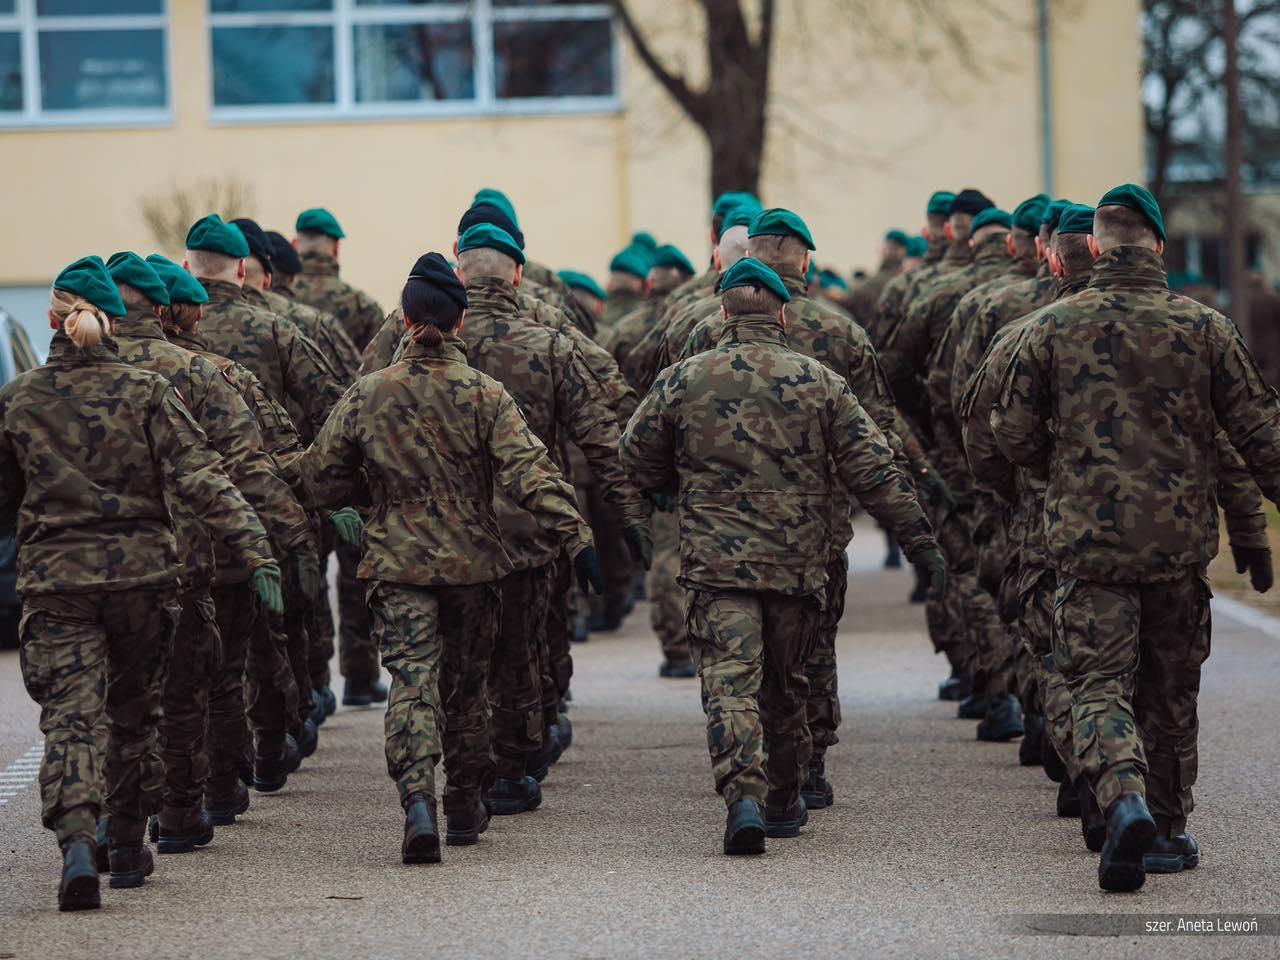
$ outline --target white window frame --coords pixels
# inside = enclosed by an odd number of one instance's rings
[[[205,0],[208,17],[209,76],[207,89],[209,116],[215,125],[294,122],[382,120],[404,118],[512,115],[616,113],[622,109],[620,61],[622,36],[610,5],[602,1],[540,7],[499,7],[491,0],[464,0],[445,6],[358,6],[356,0],[333,0],[333,9],[318,11],[213,13],[211,0]],[[238,26],[331,26],[334,30],[334,103],[321,104],[218,106],[214,102],[213,28]],[[471,22],[475,77],[475,98],[468,100],[358,102],[355,98],[353,28],[360,24],[418,24],[467,22]],[[543,20],[595,20],[608,19],[610,30],[612,96],[599,97],[558,97],[498,99],[494,89],[493,25],[500,22]]]
[[[161,12],[153,14],[121,14],[46,16],[37,14],[37,0],[16,0],[14,13],[0,13],[0,32],[19,34],[24,106],[17,112],[0,111],[0,130],[33,128],[136,127],[159,127],[171,125],[174,119],[174,97],[170,0],[161,0]],[[122,108],[66,110],[44,109],[41,103],[41,88],[39,34],[45,32],[80,30],[104,31],[125,29],[159,29],[162,39],[162,66],[165,82],[165,106],[155,108]]]

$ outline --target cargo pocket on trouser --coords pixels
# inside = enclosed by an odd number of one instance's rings
[[[389,776],[397,782],[402,800],[415,791],[434,797],[434,768],[442,753],[439,708],[433,686],[404,685],[393,680],[385,720],[386,757]]]

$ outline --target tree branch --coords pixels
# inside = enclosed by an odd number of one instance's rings
[[[683,76],[672,72],[659,60],[633,18],[625,0],[609,0],[623,26],[639,58],[653,76],[694,122],[705,129],[709,119],[706,94],[691,89]]]

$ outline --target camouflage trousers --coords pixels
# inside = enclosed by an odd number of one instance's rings
[[[809,684],[804,673],[820,628],[820,606],[815,597],[793,597],[775,593],[694,589],[688,593],[687,629],[699,670],[715,786],[728,806],[745,797],[772,806],[788,806],[797,801],[811,755],[811,742],[804,716]]]
[[[955,673],[968,676],[973,668],[972,651],[966,634],[962,590],[956,574],[957,564],[971,547],[967,529],[949,519],[951,510],[944,504],[930,501],[923,504],[936,533],[940,548],[949,564],[946,591],[938,597],[931,590],[926,600],[926,622],[931,641],[936,651],[944,654]]]
[[[632,582],[636,567],[625,544],[621,528],[613,509],[604,499],[598,486],[593,483],[585,488],[585,498],[580,494],[579,499],[586,502],[586,515],[592,529],[604,580],[604,593],[590,598],[592,612],[608,623],[618,622],[624,617],[629,606]]]
[[[331,523],[326,519],[321,523],[322,539],[321,572],[327,571],[329,554],[336,554],[338,562],[338,619],[337,642],[340,672],[346,679],[360,683],[371,683],[379,679],[378,650],[371,636],[365,586],[356,577],[360,556],[360,547],[348,545],[339,538]],[[314,648],[312,656],[322,656],[326,669],[312,671],[312,684],[323,676],[327,681],[327,666],[334,649],[334,619],[326,577],[310,622],[321,633],[311,641]]]
[[[822,759],[827,748],[839,742],[837,731],[842,719],[837,682],[836,641],[839,622],[844,612],[848,581],[848,556],[842,551],[838,557],[833,557],[827,568],[827,582],[824,607],[819,616],[819,627],[813,648],[803,667],[809,688],[806,704],[806,720],[812,743],[812,751],[815,759]]]
[[[564,551],[552,566],[546,627],[548,661],[543,674],[549,674],[550,688],[544,676],[544,713],[549,695],[554,697],[554,708],[558,714],[559,704],[568,693],[573,672],[571,647],[577,606],[572,559]]]
[[[1007,693],[1013,644],[1005,625],[1001,622],[993,596],[979,581],[979,553],[971,538],[972,515],[964,509],[943,510],[937,530],[938,541],[949,565],[944,603],[948,617],[959,626],[959,635],[952,634],[948,641],[959,651],[948,656],[963,665],[963,671],[970,676],[974,693],[983,697]]]
[[[1174,581],[1156,583],[1106,584],[1062,577],[1055,593],[1053,643],[1055,657],[1071,695],[1074,748],[1082,770],[1090,778],[1103,811],[1124,793],[1144,794],[1160,829],[1180,834],[1193,807],[1192,789],[1198,774],[1198,728],[1197,705],[1202,665],[1210,653],[1210,588],[1200,570],[1191,568]]]
[[[650,604],[651,626],[658,638],[665,660],[675,664],[689,663],[692,656],[686,631],[685,592],[676,580],[680,570],[678,518],[675,512],[654,511],[651,521],[651,528],[654,539],[652,565],[646,576],[646,591]]]
[[[287,706],[293,713],[285,713],[289,732],[297,736],[304,720],[310,715],[313,707],[309,627],[313,617],[314,597],[308,594],[297,579],[295,570],[289,565],[286,569],[283,585],[284,614],[282,618],[272,618],[273,628],[283,633],[292,676],[294,695],[289,698]]]
[[[318,513],[311,513],[312,529],[317,543],[322,545],[319,559],[321,574],[318,593],[312,597],[307,626],[309,644],[308,653],[308,668],[311,690],[323,690],[331,685],[330,664],[336,649],[334,620],[329,598],[327,571],[328,548],[325,531],[329,521]]]
[[[540,752],[544,727],[541,652],[545,644],[551,564],[510,574],[497,583],[501,596],[501,615],[488,678],[489,699],[493,709],[491,730],[498,777],[517,780],[525,776],[526,760]]]
[[[498,630],[500,597],[493,584],[430,588],[376,581],[368,587],[369,622],[391,681],[385,724],[385,749],[388,774],[397,784],[402,804],[413,792],[435,797],[434,769],[443,755],[447,778],[444,812],[471,810],[491,785],[495,770],[490,743],[486,680]]]
[[[172,645],[172,651],[162,690],[163,715],[158,727],[165,777],[164,802],[165,807],[185,810],[198,809],[202,801],[210,771],[208,741],[211,690],[219,670],[222,653],[214,602],[207,587],[185,593],[181,599],[181,612]]]
[[[1074,782],[1081,772],[1076,756],[1073,735],[1071,694],[1053,653],[1053,619],[1057,580],[1053,571],[1042,568],[1026,568],[1020,571],[1016,587],[1018,607],[1017,627],[1020,640],[1020,662],[1030,676],[1029,685],[1032,689],[1022,689],[1020,695],[1025,709],[1042,714],[1050,743],[1064,763],[1069,781]]]
[[[164,774],[157,729],[162,715],[162,687],[180,606],[170,590],[132,590],[36,596],[25,600],[20,628],[20,660],[24,686],[41,708],[40,727],[46,742],[40,777],[43,826],[54,831],[60,843],[74,836],[93,837],[105,803],[112,846],[133,846],[142,842],[146,818],[159,809],[164,788]],[[109,735],[106,745],[99,744],[94,733],[104,711]]]

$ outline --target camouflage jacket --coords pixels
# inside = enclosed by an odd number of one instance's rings
[[[495,495],[498,491],[544,526],[550,536],[573,556],[592,543],[590,531],[578,512],[574,494],[502,385],[469,365],[460,341],[450,338],[435,348],[413,343],[398,362],[359,380],[347,393],[302,459],[301,469],[312,506],[342,506],[359,497],[370,504],[358,574],[359,579],[434,586],[496,582],[516,569],[494,512]]]
[[[81,351],[60,330],[53,338],[46,364],[15,378],[0,391],[0,517],[11,527],[15,516],[19,544],[17,589],[24,596],[175,587],[180,574],[178,550],[167,502],[184,504],[235,551],[243,566],[253,570],[271,561],[271,547],[260,521],[222,469],[220,459],[170,383],[161,376],[121,361],[115,342],[109,338],[97,347]]]
[[[651,295],[640,307],[623,317],[613,326],[602,333],[600,343],[613,357],[620,368],[626,370],[626,358],[635,347],[658,322],[666,306],[667,295]],[[641,389],[634,383],[629,384],[635,389]]]
[[[253,293],[260,293],[267,308],[278,315],[294,322],[301,332],[316,344],[345,387],[352,383],[360,368],[361,354],[340,322],[331,315],[299,301],[290,286],[250,292],[250,299],[254,300]]]
[[[340,278],[338,260],[327,254],[308,252],[300,255],[304,272],[295,278],[293,290],[297,300],[333,316],[342,324],[356,348],[361,351],[377,331],[383,319],[383,312],[375,300]]]
[[[564,441],[570,441],[583,452],[606,501],[613,507],[623,528],[647,523],[649,507],[630,485],[617,457],[619,432],[615,405],[570,338],[530,320],[521,308],[516,288],[506,281],[485,278],[467,282],[468,312],[460,333],[471,365],[500,381],[515,400],[533,431],[556,459],[562,459]],[[531,514],[499,498],[498,514],[503,536],[518,569],[528,569],[554,560],[560,549],[559,539],[548,535]]]
[[[240,363],[256,375],[273,399],[285,406],[291,400],[299,406],[313,430],[318,428],[342,394],[342,387],[319,348],[301,333],[294,324],[249,301],[241,287],[231,282],[201,280],[209,296],[200,326],[200,337],[207,349]]]
[[[673,300],[659,319],[631,350],[622,366],[624,374],[638,392],[646,392],[664,369],[680,357],[693,331],[702,320],[718,312],[720,308],[720,296],[712,290],[703,296],[685,299],[677,304]]]
[[[882,351],[889,331],[897,327],[905,315],[906,308],[917,285],[921,283],[927,283],[937,272],[949,244],[944,241],[931,241],[920,266],[913,271],[900,274],[888,281],[877,300],[872,318],[867,325],[867,331],[878,351]]]
[[[875,273],[853,286],[844,299],[846,308],[852,317],[865,329],[872,325],[875,321],[877,305],[884,290],[893,279],[900,274],[902,267],[902,260],[884,261]]]
[[[529,293],[565,313],[575,327],[588,338],[594,338],[597,333],[597,321],[595,315],[582,304],[568,287],[551,268],[537,261],[526,259],[522,273],[522,287]]]
[[[910,557],[934,544],[909,479],[902,473],[883,434],[863,410],[843,379],[820,363],[787,348],[776,317],[753,315],[732,318],[716,348],[667,368],[641,404],[622,439],[622,459],[638,489],[678,494],[682,585],[691,588],[765,591],[804,596],[819,594],[825,583],[837,504],[852,494],[897,537]]]
[[[1097,259],[1088,288],[1039,312],[1012,350],[991,415],[991,429],[1003,455],[1046,481],[1044,521],[1051,563],[1063,574],[1093,581],[1149,582],[1175,578],[1207,564],[1217,550],[1214,486],[1222,465],[1216,438],[1220,425],[1269,499],[1280,497],[1280,397],[1265,383],[1234,325],[1219,313],[1169,291],[1162,260],[1153,250],[1121,245]]]
[[[312,546],[309,520],[263,448],[262,437],[251,412],[220,370],[206,358],[166,339],[159,319],[146,311],[132,310],[116,324],[115,338],[121,360],[160,375],[173,385],[216,453],[220,455],[223,469],[258,515],[279,554]],[[182,501],[170,501],[184,566],[184,583],[188,588],[212,583],[215,570],[213,543],[200,518]]]
[[[603,329],[598,332],[598,337],[603,337],[608,329],[613,327],[624,317],[643,306],[646,298],[644,294],[628,290],[610,290],[605,305],[601,325]]]

